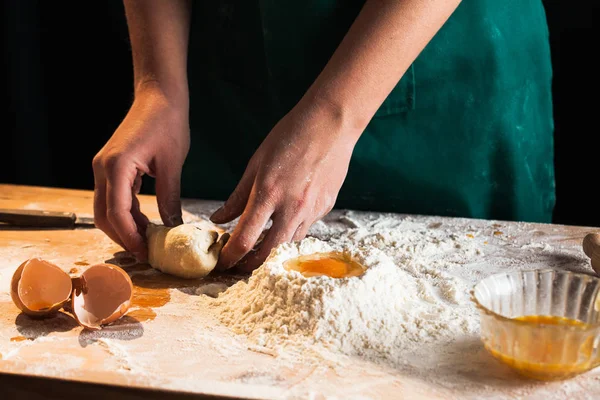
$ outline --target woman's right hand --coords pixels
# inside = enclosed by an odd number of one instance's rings
[[[188,110],[187,100],[179,102],[170,100],[159,89],[148,89],[141,93],[137,93],[133,104],[125,118],[109,140],[93,159],[93,168],[95,184],[94,195],[94,218],[96,226],[103,231],[114,241],[133,254],[141,261],[147,261],[147,249],[144,236],[148,218],[141,212],[137,196],[141,187],[141,179],[144,173],[156,178],[156,192],[158,207],[162,221],[167,226],[174,226],[182,223],[182,217],[180,197],[180,187],[182,167],[189,150],[190,142]]]

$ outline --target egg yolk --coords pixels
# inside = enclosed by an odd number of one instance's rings
[[[53,307],[56,304],[51,304],[51,303],[40,300],[41,301],[31,301],[27,302],[27,308],[34,311],[42,311],[47,310]]]
[[[344,254],[338,253],[318,253],[309,255],[301,256],[297,258],[289,260],[283,264],[285,269],[299,272],[306,277],[327,276],[333,278],[343,278],[361,276],[365,271],[364,267]]]
[[[545,380],[564,379],[586,371],[593,367],[594,360],[592,356],[593,350],[594,334],[585,331],[589,325],[581,321],[557,316],[529,315],[515,318],[513,319],[532,323],[531,327],[525,326],[516,329],[517,335],[512,339],[513,345],[508,345],[508,339],[503,344],[501,339],[501,348],[511,349],[511,355],[504,354],[492,348],[488,348],[493,356],[511,367],[524,376],[536,379]],[[570,333],[558,328],[558,326],[567,326],[583,328]],[[533,324],[547,325],[549,329],[539,329]]]

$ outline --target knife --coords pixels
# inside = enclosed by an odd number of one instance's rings
[[[0,226],[4,223],[12,226],[21,227],[54,228],[65,228],[72,229],[80,227],[95,227],[93,217],[81,217],[72,212],[47,211],[41,210],[4,209],[0,209]]]

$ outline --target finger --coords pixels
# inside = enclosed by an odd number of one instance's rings
[[[145,234],[146,230],[149,220],[146,215],[143,214],[141,210],[139,201],[134,190],[132,193],[132,208],[131,212],[135,222],[137,226],[138,231],[143,238],[145,238]]]
[[[106,192],[106,182],[103,173],[96,168],[94,170],[94,181],[95,181],[93,206],[94,210],[94,225],[106,234],[109,238],[120,246],[126,248],[118,235],[113,229],[107,217]]]
[[[142,177],[144,176],[144,172],[140,171],[138,171],[137,174],[136,178],[135,178],[132,190],[133,194],[137,195],[138,194],[140,193],[142,184]]]
[[[180,195],[181,173],[181,168],[164,164],[158,164],[156,174],[156,193],[159,212],[162,220],[165,226],[176,226],[183,224],[182,216],[182,212]]]
[[[219,268],[228,269],[234,265],[252,250],[268,221],[272,213],[272,209],[262,202],[250,200],[246,208],[226,245],[225,245],[219,258]]]
[[[121,240],[126,250],[132,253],[141,261],[145,261],[147,257],[147,251],[145,242],[139,232],[131,211],[133,207],[132,190],[136,172],[129,172],[124,167],[116,165],[112,170],[107,181],[107,217],[114,230]]]
[[[299,241],[305,238],[311,226],[312,225],[305,222],[302,222],[298,227],[292,238],[292,241]]]
[[[232,221],[241,215],[245,208],[251,192],[255,176],[255,169],[249,166],[244,173],[240,181],[232,193],[223,206],[216,211],[210,218],[212,222],[219,224],[226,223]]]
[[[308,233],[310,229],[316,222],[321,220],[331,212],[331,207],[327,207],[315,218],[306,220],[300,224],[292,239],[294,241],[299,241],[305,238]],[[313,221],[309,223],[306,221],[312,221]]]
[[[132,190],[132,215],[138,227],[138,232],[145,238],[145,234],[146,228],[150,220],[142,213],[138,197],[136,196],[140,193],[142,184],[142,178],[145,172],[138,171]]]
[[[246,271],[250,271],[259,267],[269,255],[273,248],[283,243],[291,241],[294,234],[298,229],[298,224],[292,220],[282,217],[275,217],[273,224],[269,231],[261,243],[257,251],[251,253],[240,262],[239,269]]]

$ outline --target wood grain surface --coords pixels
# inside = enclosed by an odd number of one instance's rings
[[[214,275],[200,281],[177,279],[150,269],[148,265],[136,264],[100,231],[92,228],[70,229],[24,229],[0,225],[0,384],[1,398],[71,398],[76,393],[86,393],[86,398],[107,398],[117,394],[123,398],[229,398],[400,398],[415,399],[478,398],[478,390],[435,386],[417,377],[404,375],[359,359],[348,363],[343,373],[326,365],[318,368],[288,361],[282,362],[277,355],[244,342],[206,316],[198,306],[194,289],[207,282],[220,282],[229,285],[248,276]],[[33,320],[19,312],[10,299],[8,283],[13,272],[22,261],[37,255],[67,269],[84,267],[100,262],[114,262],[128,271],[135,286],[133,306],[128,314],[112,326],[98,332],[83,331],[66,312],[45,320]],[[600,394],[600,373],[596,370],[574,379],[577,385],[558,383],[539,385],[521,381],[494,361],[481,354],[482,371],[472,377],[474,388],[487,372],[492,374],[489,385],[499,386],[497,398],[561,398],[568,391],[569,398],[586,398],[593,393]],[[92,216],[93,193],[88,191],[7,185],[0,185],[0,208],[73,212],[80,216]],[[596,228],[537,224],[521,224],[505,222],[502,229],[509,232],[514,225],[525,226],[530,237],[543,236],[547,243],[573,249],[580,248],[583,237]],[[216,202],[186,199],[184,221],[204,218],[220,205]],[[151,220],[160,218],[153,196],[140,196],[142,210]],[[340,214],[336,210],[329,218],[333,222]],[[456,223],[454,219],[440,218],[446,224]],[[489,221],[470,221],[469,224],[485,224]],[[229,337],[234,345],[224,346]]]

